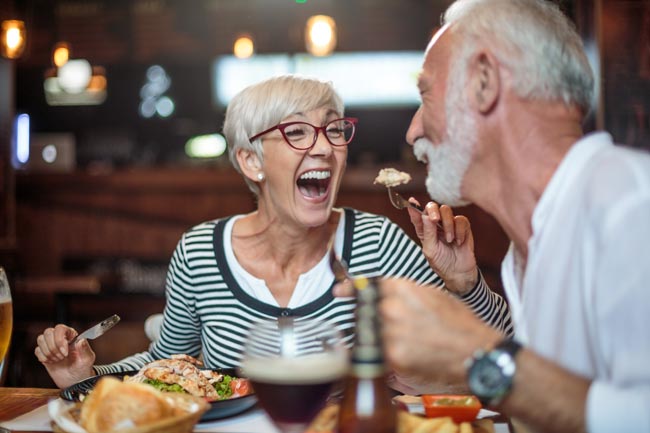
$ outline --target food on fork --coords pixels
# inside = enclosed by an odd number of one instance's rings
[[[171,359],[163,359],[154,361],[143,366],[136,375],[125,377],[124,381],[149,384],[162,391],[169,392],[183,392],[212,401],[221,400],[243,396],[249,394],[251,389],[247,379],[239,378],[221,374],[212,370],[198,368],[203,366],[202,362],[188,355],[183,354],[171,355]]]
[[[394,187],[403,184],[405,184],[411,181],[411,177],[408,173],[397,170],[393,168],[385,168],[380,170],[378,175],[375,179],[373,183],[383,185],[387,187]]]

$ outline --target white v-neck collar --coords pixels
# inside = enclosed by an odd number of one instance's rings
[[[237,215],[229,219],[224,226],[223,237],[225,255],[228,266],[237,282],[243,291],[250,296],[264,303],[279,307],[279,305],[269,289],[265,281],[254,276],[244,269],[238,261],[232,249],[232,231],[235,221],[245,215]],[[334,276],[329,266],[329,258],[327,252],[316,266],[299,276],[296,286],[286,308],[296,308],[316,300],[331,286],[334,280]],[[338,255],[342,257],[345,227],[345,212],[341,211],[335,235],[334,249]]]

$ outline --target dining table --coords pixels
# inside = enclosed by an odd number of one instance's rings
[[[56,389],[42,388],[22,388],[0,387],[0,426],[6,421],[11,420],[45,405],[50,400],[58,397],[60,390]],[[26,430],[24,431],[31,433],[34,431]]]
[[[0,433],[12,432],[23,433],[52,432],[48,412],[48,403],[59,398],[60,389],[42,388],[22,388],[0,387]],[[193,432],[236,433],[279,433],[263,410],[257,406],[243,413],[227,419],[197,424]],[[507,418],[500,416],[493,417],[495,433],[508,433],[512,431]]]

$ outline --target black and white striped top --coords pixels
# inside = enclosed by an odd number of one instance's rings
[[[284,316],[298,316],[313,317],[332,324],[342,332],[347,345],[351,346],[353,338],[355,302],[353,298],[335,298],[328,289],[318,299],[293,309],[279,307],[262,302],[250,296],[239,286],[227,264],[223,244],[224,227],[229,218],[202,223],[192,228],[183,235],[174,252],[168,272],[166,286],[166,303],[160,337],[148,350],[109,365],[94,366],[98,374],[138,369],[146,363],[178,353],[196,356],[202,354],[205,365],[209,367],[238,367],[247,331],[256,321]],[[348,264],[351,273],[356,275],[405,277],[422,284],[441,286],[443,281],[430,267],[419,246],[398,226],[385,217],[346,208],[342,257]],[[507,335],[512,333],[510,312],[504,299],[490,290],[481,276],[478,285],[461,299],[482,319]]]

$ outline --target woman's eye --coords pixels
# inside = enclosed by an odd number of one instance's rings
[[[292,127],[287,127],[284,132],[287,137],[297,139],[304,137],[306,135],[306,131],[304,127],[300,126],[290,126]]]
[[[327,128],[327,132],[328,136],[337,136],[343,133],[343,131],[340,127],[332,126]]]

